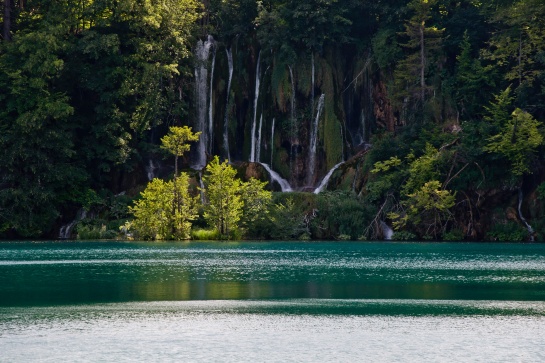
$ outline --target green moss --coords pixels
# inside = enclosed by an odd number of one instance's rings
[[[297,83],[296,87],[299,92],[306,97],[310,96],[312,89],[312,77],[311,56],[308,54],[304,54],[300,58],[296,68],[297,78]]]
[[[277,148],[273,155],[273,163],[272,168],[282,176],[286,178],[290,175],[289,164],[289,156],[288,151],[282,148]]]
[[[343,148],[342,131],[340,123],[333,111],[332,102],[327,100],[328,98],[326,95],[325,114],[324,121],[321,125],[320,130],[320,139],[323,140],[324,149],[326,154],[326,161],[327,169],[329,169],[342,160]]]
[[[333,71],[330,65],[323,59],[316,59],[316,81],[325,95],[324,115],[324,119],[319,128],[319,137],[320,141],[323,145],[326,156],[326,166],[328,170],[343,159],[343,145],[341,124],[335,113],[335,88],[334,84]]]
[[[289,102],[291,95],[291,83],[289,78],[289,74],[287,66],[283,63],[279,62],[276,62],[273,67],[271,78],[271,86],[273,99],[281,112],[287,112],[289,106]]]

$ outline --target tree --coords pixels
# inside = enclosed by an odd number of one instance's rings
[[[241,181],[236,178],[236,170],[229,165],[227,159],[222,163],[219,162],[219,157],[215,156],[213,160],[207,165],[204,179],[207,201],[204,212],[204,217],[210,225],[214,227],[223,237],[229,238],[231,233],[237,229],[238,222],[242,219],[244,203],[241,194]]]
[[[501,128],[506,125],[509,119],[513,108],[512,104],[513,104],[514,97],[511,96],[511,89],[512,88],[508,87],[499,94],[494,96],[495,100],[488,105],[484,107],[487,114],[484,116],[484,120],[489,122],[489,123],[497,128]]]
[[[268,182],[262,182],[254,178],[250,178],[249,181],[242,184],[242,197],[244,205],[243,208],[243,217],[241,221],[243,226],[247,229],[249,229],[259,221],[263,221],[268,215],[273,193],[264,189]]]
[[[160,140],[162,143],[161,148],[167,150],[175,156],[175,177],[177,177],[178,171],[178,157],[182,157],[185,152],[190,150],[190,146],[188,142],[198,141],[201,132],[193,133],[190,127],[185,126],[181,127],[174,126],[170,128],[170,132]]]
[[[130,212],[134,215],[135,219],[132,225],[142,239],[162,240],[169,239],[189,239],[192,223],[190,222],[197,218],[196,207],[196,198],[190,196],[189,189],[189,178],[186,173],[182,173],[175,180],[166,182],[155,177],[141,194],[141,199],[137,200],[134,206],[130,208]]]
[[[167,239],[171,231],[171,225],[169,215],[172,209],[169,196],[172,189],[162,179],[154,178],[147,186],[145,190],[141,193],[141,199],[136,201],[134,206],[130,208],[130,212],[134,215],[135,219],[132,225],[138,234],[139,238],[155,240]]]
[[[443,30],[436,27],[428,25],[427,22],[431,19],[432,7],[436,4],[437,0],[412,0],[407,7],[415,13],[405,24],[405,30],[401,35],[408,39],[407,43],[401,45],[406,49],[406,57],[399,62],[394,72],[395,88],[398,100],[404,103],[409,99],[422,106],[429,88],[426,82],[426,76],[430,63],[430,59],[434,53],[437,53],[440,47]]]
[[[531,173],[529,166],[536,151],[538,146],[543,145],[543,137],[539,129],[541,124],[528,113],[517,108],[503,126],[500,133],[493,136],[488,139],[489,143],[485,146],[484,150],[490,152],[498,153],[504,156],[511,162],[512,172],[515,176],[520,176],[526,173]]]
[[[73,126],[70,121],[74,113],[74,108],[69,104],[69,99],[59,86],[61,76],[65,66],[64,60],[66,43],[59,34],[63,32],[61,27],[52,27],[48,31],[20,31],[12,42],[3,42],[0,58],[0,138],[0,224],[5,224],[19,236],[34,237],[49,233],[63,206],[76,201],[77,190],[85,189],[84,181],[89,177],[75,156],[75,145],[73,141]]]
[[[479,59],[472,56],[471,46],[467,30],[460,45],[461,49],[460,54],[456,57],[457,63],[455,78],[455,85],[454,96],[457,102],[462,115],[466,117],[474,117],[476,111],[484,102],[485,97],[490,93],[484,91],[490,88],[492,84],[491,78],[493,71],[493,66],[488,66],[484,67]]]
[[[402,203],[406,208],[405,213],[390,213],[389,217],[394,221],[394,226],[396,230],[402,229],[408,224],[412,225],[421,235],[436,238],[443,232],[445,232],[448,222],[452,217],[450,210],[455,204],[455,195],[448,190],[442,189],[440,181],[433,180],[426,183],[418,190],[413,193],[408,195],[409,199]]]

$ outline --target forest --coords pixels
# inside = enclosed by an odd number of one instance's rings
[[[344,0],[1,0],[0,26],[0,238],[118,238],[173,239],[202,238],[497,241],[545,241],[545,148],[545,3],[541,0]],[[224,218],[215,208],[214,200],[231,205]],[[173,146],[171,137],[183,129],[183,143]]]

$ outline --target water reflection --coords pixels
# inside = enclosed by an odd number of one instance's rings
[[[14,306],[141,301],[278,299],[303,298],[326,299],[420,299],[443,300],[545,300],[545,245],[474,244],[315,243],[58,243],[6,243],[0,244],[0,306]]]

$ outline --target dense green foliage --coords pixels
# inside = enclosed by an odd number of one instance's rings
[[[343,1],[337,0],[206,0],[128,0],[4,1],[0,13],[0,214],[0,236],[24,237],[57,236],[58,229],[84,208],[99,222],[79,225],[79,234],[107,236],[126,221],[129,201],[120,202],[120,191],[134,197],[151,181],[131,210],[136,219],[133,227],[144,239],[190,238],[192,222],[203,228],[207,222],[223,238],[238,230],[250,238],[381,238],[384,221],[405,238],[527,239],[530,232],[522,214],[530,218],[538,239],[545,235],[545,207],[537,186],[543,185],[545,101],[545,3],[541,0],[448,1],[436,0]],[[204,178],[204,204],[198,218],[194,203],[198,177],[187,170],[189,145],[199,134],[190,132],[196,118],[194,45],[208,35],[215,37],[206,66],[217,71],[209,79],[209,130],[206,138],[208,163]],[[297,193],[271,196],[260,180],[236,178],[231,165],[211,158],[221,150],[235,162],[248,160],[251,136],[260,115],[266,121],[260,147],[261,159],[302,190],[315,186],[314,179],[342,160],[347,160],[329,186],[337,191],[318,194]],[[324,108],[317,128],[316,171],[308,176],[309,137],[321,94]],[[164,166],[158,179],[153,171],[163,148],[174,158],[174,172]],[[235,59],[235,76],[228,75],[228,55]],[[258,76],[263,76],[260,96],[255,98]],[[277,132],[270,126],[276,120]]]

